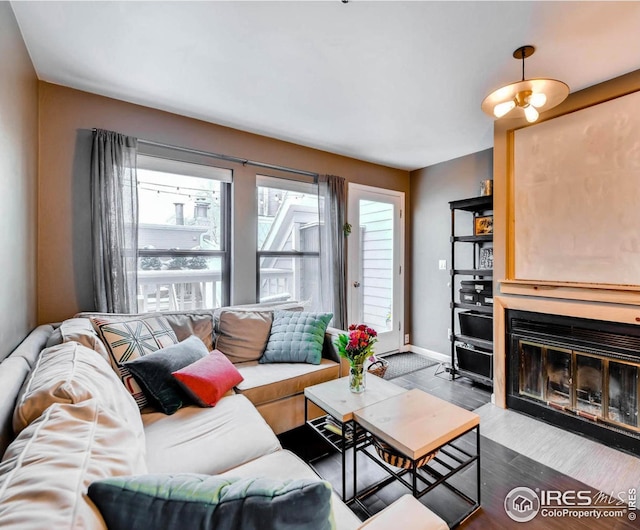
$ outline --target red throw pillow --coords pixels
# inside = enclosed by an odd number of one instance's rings
[[[199,405],[205,407],[212,407],[231,389],[244,379],[241,374],[220,350],[213,350],[210,354],[187,366],[172,373],[173,377],[177,380],[184,390],[188,392]]]

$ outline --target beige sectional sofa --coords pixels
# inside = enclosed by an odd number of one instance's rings
[[[248,361],[235,364],[245,378],[235,393],[229,393],[212,408],[185,406],[172,415],[140,410],[104,357],[104,347],[84,314],[59,324],[41,326],[35,329],[11,355],[0,363],[0,384],[3,394],[0,412],[0,527],[20,529],[35,528],[107,528],[100,514],[86,494],[90,482],[109,477],[153,473],[196,473],[234,477],[265,477],[281,480],[318,478],[310,467],[291,452],[283,450],[275,434],[301,424],[304,419],[303,387],[340,376],[340,364],[332,346],[332,332],[327,333],[322,363],[318,365],[271,365]],[[174,313],[165,315],[179,340],[196,333],[210,349],[215,345],[215,329],[219,313],[200,311],[191,313]],[[358,529],[362,523],[334,492],[331,500],[336,529]],[[418,504],[417,528],[446,528],[443,522]],[[252,311],[257,308],[246,307],[233,310]],[[366,528],[375,528],[373,517]]]
[[[334,344],[336,338],[340,331],[334,328],[328,328],[325,334],[321,363],[317,365],[302,363],[285,363],[261,364],[247,353],[249,349],[260,350],[258,344],[262,338],[256,336],[265,330],[261,318],[276,309],[301,310],[301,306],[295,302],[274,304],[253,304],[221,308],[211,311],[202,310],[187,312],[163,312],[180,341],[192,334],[199,336],[210,350],[217,345],[231,360],[245,379],[233,390],[248,398],[277,435],[302,425],[304,421],[304,388],[346,375]],[[87,313],[77,314],[79,318],[68,320],[62,328],[66,330],[67,340],[84,339],[83,329],[89,326],[86,319],[90,317],[102,317],[115,318],[113,314]],[[220,332],[221,316],[242,316],[232,325]],[[321,411],[311,404],[310,416],[318,415]],[[137,315],[117,315],[125,320]],[[224,344],[219,343],[224,339]]]

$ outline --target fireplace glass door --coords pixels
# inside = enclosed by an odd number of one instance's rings
[[[634,365],[620,362],[609,361],[608,415],[608,419],[614,422],[637,428],[639,426],[638,409],[638,367]]]
[[[640,364],[622,361],[607,356],[568,349],[527,340],[517,339],[517,350],[519,354],[518,395],[540,402],[554,409],[564,411],[595,422],[606,422],[626,427],[640,432],[638,409],[640,401]]]
[[[602,411],[602,403],[603,379],[604,375],[602,359],[585,355],[581,353],[576,353],[576,410],[578,414],[594,420],[603,416]]]
[[[543,352],[544,348],[540,345],[531,343],[524,341],[519,341],[520,365],[520,393],[532,398],[542,400],[543,398],[543,387],[542,368],[544,364]]]
[[[563,409],[568,408],[572,408],[572,360],[571,351],[554,348],[547,348],[546,357],[546,395],[545,400],[553,407]]]

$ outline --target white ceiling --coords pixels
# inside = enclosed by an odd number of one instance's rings
[[[11,2],[39,79],[333,152],[402,169],[416,169],[491,147],[494,122],[479,109],[483,97],[498,86],[520,80],[521,64],[511,57],[514,49],[527,43],[537,46],[536,54],[526,61],[526,77],[552,77],[568,83],[572,92],[640,68],[640,2],[392,2],[330,0],[315,2]]]

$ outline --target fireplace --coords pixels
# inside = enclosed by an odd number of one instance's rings
[[[640,455],[640,427],[638,411],[640,400],[640,326],[513,310],[506,312],[507,349],[507,406],[534,416],[565,429],[597,439],[609,445]]]

